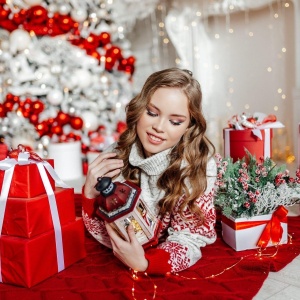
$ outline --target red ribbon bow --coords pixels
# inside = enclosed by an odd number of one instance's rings
[[[279,206],[273,214],[270,220],[267,224],[262,233],[257,243],[257,246],[263,248],[267,246],[270,240],[271,240],[274,245],[279,243],[282,237],[283,231],[283,227],[282,229],[281,223],[287,215],[288,211],[284,206]]]
[[[29,154],[29,159],[31,159],[37,161],[43,161],[43,160],[39,155],[32,151],[28,151],[28,149],[24,146],[20,144],[19,144],[17,148],[18,149],[14,149],[8,152],[8,157],[11,158],[18,160],[19,153],[26,152],[30,153]]]

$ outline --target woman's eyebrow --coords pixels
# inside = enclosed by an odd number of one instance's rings
[[[176,114],[172,114],[170,116],[177,117],[188,118],[184,115]],[[160,113],[160,109],[153,104],[151,103],[149,103],[149,107],[150,106],[155,109],[159,111]]]

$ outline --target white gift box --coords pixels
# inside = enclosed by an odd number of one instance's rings
[[[260,248],[257,245],[257,244],[266,226],[271,219],[273,214],[264,215],[256,216],[249,218],[239,218],[227,217],[222,214],[222,236],[224,241],[230,246],[237,251]],[[288,240],[287,227],[287,217],[285,217],[280,223],[283,230],[282,237],[278,244],[286,244]],[[266,247],[275,246],[270,239]]]

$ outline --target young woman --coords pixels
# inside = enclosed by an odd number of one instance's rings
[[[145,271],[149,274],[162,274],[184,270],[197,262],[201,257],[201,248],[216,241],[216,233],[214,228],[216,216],[213,201],[213,190],[216,177],[216,164],[212,157],[214,153],[214,147],[205,135],[206,129],[206,122],[201,109],[202,94],[198,81],[193,78],[190,71],[173,68],[152,73],[146,81],[140,93],[130,101],[126,108],[126,114],[127,130],[120,136],[119,141],[97,157],[89,166],[86,180],[83,190],[83,218],[86,227],[96,240],[113,249],[113,253],[126,265],[136,271]],[[141,197],[162,222],[162,228],[159,234],[160,243],[155,247],[145,251],[135,236],[133,226],[128,226],[129,242],[125,241],[113,230],[111,226],[94,216],[95,199],[100,193],[94,188],[98,177],[111,177],[115,181],[130,181],[140,186],[142,190]]]

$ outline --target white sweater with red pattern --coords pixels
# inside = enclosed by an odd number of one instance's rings
[[[214,205],[213,201],[214,187],[216,176],[216,164],[212,158],[208,161],[207,168],[207,188],[204,194],[199,197],[196,202],[201,210],[204,214],[204,222],[200,227],[193,219],[193,215],[187,206],[182,216],[179,212],[179,207],[183,200],[183,195],[178,201],[172,214],[166,214],[161,218],[162,224],[162,228],[159,236],[164,239],[154,248],[146,250],[145,255],[149,263],[147,271],[148,274],[162,274],[181,271],[195,264],[202,256],[200,248],[215,242],[216,238],[215,225],[216,217]],[[141,172],[141,196],[148,206],[157,216],[158,212],[158,201],[164,196],[163,191],[159,190],[156,185],[158,177],[165,171],[169,164],[168,154],[170,149],[164,151],[147,158],[144,158],[140,150],[133,144],[130,155],[129,160],[131,164],[140,168]],[[94,216],[94,205],[95,199],[89,199],[83,196],[83,219],[87,229],[95,239],[106,246],[111,248],[111,243],[103,221]],[[125,179],[121,175],[114,180],[122,182]],[[115,144],[105,151],[114,151]]]

